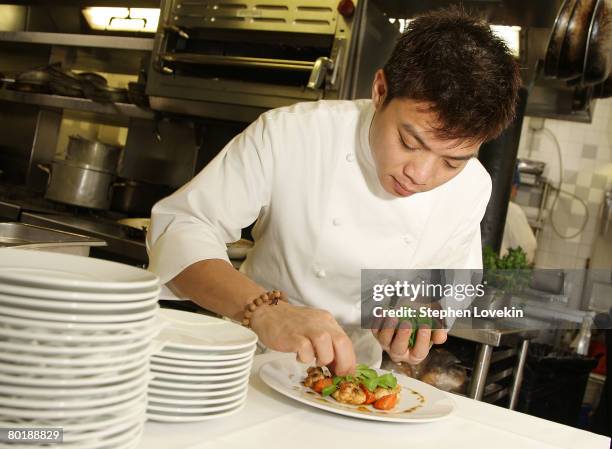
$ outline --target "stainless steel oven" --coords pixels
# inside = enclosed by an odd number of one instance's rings
[[[399,34],[397,25],[393,25],[371,0],[350,1],[324,0],[163,0],[161,6],[160,23],[155,41],[147,85],[147,90],[153,109],[240,121],[250,121],[265,110],[302,101],[322,99],[349,99],[369,96],[374,72],[385,63]]]

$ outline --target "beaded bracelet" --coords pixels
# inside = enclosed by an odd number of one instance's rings
[[[259,307],[263,305],[277,305],[279,301],[288,302],[285,293],[277,290],[273,290],[262,294],[248,303],[245,307],[243,316],[242,325],[250,328],[250,320],[255,310]]]

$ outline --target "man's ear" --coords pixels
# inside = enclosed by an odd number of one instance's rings
[[[372,86],[372,99],[376,107],[382,107],[383,104],[387,95],[387,87],[386,78],[383,69],[380,69],[376,71]]]

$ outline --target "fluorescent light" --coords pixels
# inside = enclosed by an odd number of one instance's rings
[[[520,55],[520,36],[521,26],[490,25],[492,32],[505,42],[513,56],[518,58]]]
[[[83,9],[83,14],[91,28],[95,30],[121,31],[142,32],[152,33],[156,32],[160,13],[160,8],[138,8],[96,7],[88,7]]]

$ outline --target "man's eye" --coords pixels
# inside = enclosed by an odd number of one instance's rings
[[[413,151],[417,150],[417,148],[409,146],[408,143],[407,145],[401,136],[399,138],[400,142],[404,148],[409,149],[407,150]]]
[[[448,160],[445,160],[445,162],[446,166],[452,169],[457,169],[458,167],[459,166],[455,166],[449,163]]]

